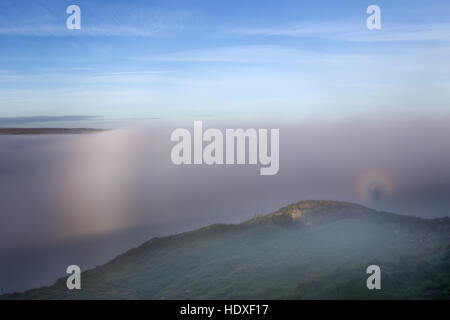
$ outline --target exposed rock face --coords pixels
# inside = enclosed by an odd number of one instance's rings
[[[365,218],[369,215],[374,213],[375,211],[360,205],[350,203],[334,201],[317,201],[312,200],[308,201],[304,201],[292,204],[277,211],[274,215],[282,215],[290,217],[292,220],[300,222],[307,225],[313,225],[333,222],[338,220],[352,218]]]

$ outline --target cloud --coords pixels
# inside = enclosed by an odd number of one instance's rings
[[[148,61],[167,61],[180,63],[175,66],[162,65],[160,70],[119,69],[100,72],[49,73],[45,74],[21,73],[1,76],[0,105],[8,106],[0,115],[7,116],[37,114],[60,114],[61,105],[65,108],[64,114],[91,114],[93,109],[98,114],[108,116],[154,114],[167,118],[177,119],[193,112],[212,114],[219,117],[233,118],[237,115],[256,118],[298,118],[310,113],[343,116],[356,112],[401,110],[405,112],[420,108],[429,111],[447,108],[449,99],[450,75],[447,66],[450,47],[405,47],[379,51],[361,49],[356,52],[317,52],[287,46],[255,45],[205,48],[196,50],[186,50],[159,55],[136,57],[135,61],[140,65],[146,65]],[[197,68],[184,68],[193,62]]]
[[[194,50],[174,52],[161,55],[155,55],[142,58],[142,60],[180,62],[235,62],[242,63],[257,62],[261,63],[268,62],[299,61],[307,55],[312,58],[314,53],[303,50],[283,46],[267,45],[243,45],[241,46],[231,46],[204,48]]]
[[[184,30],[189,28],[188,23],[198,17],[200,13],[194,10],[163,10],[143,5],[137,6],[115,5],[103,6],[93,3],[88,3],[81,5],[81,30],[68,30],[66,26],[66,20],[69,15],[63,15],[54,8],[50,9],[37,3],[25,3],[10,3],[1,7],[0,18],[0,35],[7,36],[30,36],[51,37],[74,36],[111,37],[151,37],[159,35],[165,35]],[[95,17],[84,13],[86,12],[95,12]]]
[[[326,23],[309,23],[299,24],[293,23],[276,26],[260,27],[256,28],[248,27],[231,29],[227,32],[244,35],[277,36],[282,36],[308,38],[321,38],[331,40],[359,42],[383,42],[406,41],[450,41],[450,24],[446,23],[430,24],[382,25],[382,30],[370,31],[360,24],[338,22],[332,23],[328,22]]]
[[[56,25],[42,25],[40,26],[22,26],[0,27],[0,35],[27,36],[40,36],[44,37],[49,36],[92,36],[96,37],[101,36],[111,37],[115,36],[124,37],[151,37],[160,34],[164,31],[168,31],[173,28],[165,27],[166,28],[159,27],[151,28],[147,28],[128,26],[106,25],[88,26],[84,26],[79,30],[69,30],[64,27],[66,26]]]
[[[312,118],[293,123],[277,123],[272,119],[265,123],[231,121],[218,128],[280,128],[280,171],[278,175],[261,177],[256,166],[175,166],[170,161],[170,152],[173,144],[169,139],[171,131],[179,126],[192,130],[192,121],[167,125],[153,124],[149,129],[137,129],[108,131],[93,135],[62,136],[4,136],[0,141],[0,166],[0,264],[9,267],[10,272],[0,274],[0,282],[19,287],[41,286],[54,281],[53,245],[60,247],[65,261],[74,257],[73,244],[92,232],[105,237],[105,244],[101,250],[92,250],[95,241],[80,243],[84,254],[75,259],[82,265],[94,266],[151,237],[187,230],[217,222],[229,223],[240,222],[252,217],[256,213],[269,213],[289,203],[307,199],[329,199],[359,202],[380,209],[430,218],[450,215],[450,147],[448,143],[450,132],[450,116],[448,112],[440,114],[394,115],[390,113],[334,121],[326,117]],[[16,268],[23,248],[30,268]],[[37,264],[44,272],[34,279],[32,275]],[[112,229],[123,234],[119,241],[113,241]],[[136,226],[146,231],[137,240]],[[205,127],[218,127],[211,121],[205,121]],[[362,177],[363,197],[358,193]],[[364,194],[371,195],[366,200]]]
[[[149,83],[158,81],[177,71],[173,70],[159,70],[137,71],[100,72],[96,71],[91,68],[73,68],[74,73],[62,72],[57,72],[47,73],[43,72],[39,73],[19,72],[0,72],[0,83],[15,84],[15,83],[24,84],[33,84],[42,85],[54,83],[59,84],[63,83],[92,84],[98,85],[103,84],[126,83]]]
[[[423,24],[419,25],[409,25],[386,27],[379,31],[373,32],[368,31],[360,32],[348,32],[335,37],[336,40],[341,40],[361,42],[384,42],[407,41],[441,41],[446,42],[450,41],[450,24]]]

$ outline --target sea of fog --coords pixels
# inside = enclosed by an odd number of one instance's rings
[[[318,119],[286,124],[240,123],[241,128],[280,128],[280,171],[275,176],[260,176],[258,166],[252,165],[188,165],[175,166],[170,159],[170,152],[174,143],[170,141],[170,133],[179,126],[192,130],[192,122],[179,123],[175,126],[156,121],[151,126],[117,129],[94,134],[74,135],[0,136],[0,287],[5,292],[20,291],[39,286],[52,284],[58,277],[63,276],[68,265],[77,264],[84,270],[104,263],[115,256],[153,237],[185,231],[213,223],[238,223],[259,214],[269,213],[292,202],[310,199],[340,200],[360,203],[377,209],[431,218],[450,215],[450,117],[446,115],[437,117],[363,117],[330,121]],[[229,126],[222,124],[218,128],[236,128],[236,123]],[[205,129],[215,124],[204,122]]]

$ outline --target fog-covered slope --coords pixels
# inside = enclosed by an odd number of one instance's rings
[[[37,299],[304,299],[318,298],[322,299],[431,298],[448,299],[450,295],[450,218],[430,220],[375,211],[359,205],[332,201],[303,201],[283,208],[274,213],[258,217],[237,225],[213,225],[194,231],[162,238],[155,238],[101,266],[82,273],[82,290],[68,291],[65,279],[61,279],[53,286],[31,290],[23,294],[8,295],[2,298]],[[366,287],[366,267],[372,264],[380,265],[382,273],[382,289],[369,291]]]

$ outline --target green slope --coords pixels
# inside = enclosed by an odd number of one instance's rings
[[[66,289],[65,279],[61,279],[53,286],[31,290],[26,293],[4,296],[13,299],[337,299],[448,299],[450,295],[450,218],[430,220],[379,212],[355,204],[327,201],[304,201],[283,208],[274,213],[258,217],[238,225],[213,225],[194,231],[167,237],[153,239],[102,266],[82,273],[82,290],[70,291]],[[380,265],[382,272],[382,289],[369,291],[366,287],[366,267],[371,264]]]

